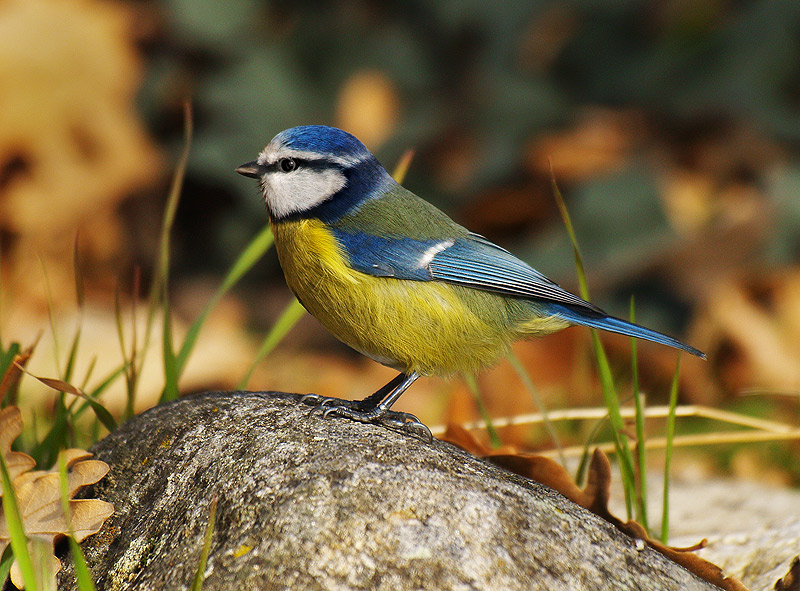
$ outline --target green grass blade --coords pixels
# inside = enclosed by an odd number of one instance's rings
[[[11,372],[16,370],[12,365],[17,356],[21,350],[19,343],[13,342],[9,347],[8,351],[0,351],[0,409],[12,403],[15,393],[18,380],[11,375]]]
[[[51,561],[53,554],[53,547],[52,542],[38,537],[32,537],[29,543],[36,578],[41,591],[57,591],[56,586],[56,574]]]
[[[254,360],[245,375],[237,386],[238,390],[246,388],[257,366],[281,341],[289,331],[305,314],[305,310],[298,300],[293,298],[292,302],[286,307],[281,315],[265,338]]]
[[[635,475],[633,458],[624,431],[624,423],[620,410],[620,404],[609,363],[596,329],[590,329],[595,356],[601,380],[601,388],[607,406],[625,494],[627,514],[630,519],[633,513],[633,500],[635,496]],[[566,205],[556,182],[551,163],[551,185],[558,208],[572,244],[581,297],[589,301],[589,291],[585,271],[576,236]]]
[[[592,458],[592,446],[597,439],[601,429],[605,424],[607,420],[607,414],[606,416],[596,421],[594,426],[586,439],[578,468],[576,471],[575,482],[582,486],[586,480],[586,474]]]
[[[2,502],[4,514],[10,537],[11,547],[22,574],[26,590],[35,591],[38,587],[32,559],[29,550],[22,520],[14,490],[12,485],[8,468],[4,457],[0,453],[0,482],[3,491]]]
[[[84,378],[81,384],[80,389],[85,391],[96,367],[97,359],[97,355],[93,355],[90,361],[86,371]]]
[[[124,374],[126,386],[126,404],[122,414],[123,421],[133,415],[136,391],[136,383],[137,369],[135,361],[136,349],[136,328],[135,305],[138,290],[134,290],[133,296],[131,300],[132,304],[132,332],[131,355],[128,356],[125,343],[125,334],[122,316],[119,285],[115,291],[114,310],[117,333],[123,364],[121,369]]]
[[[76,298],[79,311],[83,312],[85,299],[85,293],[82,269],[80,264],[79,249],[79,234],[76,233],[73,249],[73,267],[76,286]]]
[[[572,245],[579,286],[579,292],[581,297],[588,301],[590,296],[586,277],[585,270],[580,252],[576,235],[570,216],[562,195],[556,181],[551,162],[550,161],[551,184],[557,206],[570,239]]]
[[[112,371],[100,384],[87,394],[88,397],[95,400],[123,373],[124,367],[122,366]],[[73,417],[77,418],[79,416],[88,408],[92,408],[86,399],[73,414]]]
[[[667,422],[666,449],[664,474],[662,518],[661,527],[661,539],[662,543],[666,544],[668,540],[669,526],[669,482],[673,449],[676,421],[676,411],[678,396],[681,353],[678,353],[678,357],[670,391],[669,412]]]
[[[11,567],[14,561],[14,557],[13,552],[10,546],[7,546],[0,560],[0,589],[6,589],[4,586],[9,577]]]
[[[47,459],[46,465],[51,465],[55,459],[53,451],[67,446],[69,413],[67,412],[64,394],[60,392],[54,405],[55,413],[53,425],[46,439],[52,447],[46,448],[40,446],[36,447],[42,455],[35,458],[38,460]],[[44,281],[48,308],[48,313],[53,339],[53,352],[57,370],[61,372],[59,338],[55,318],[55,310],[48,276],[41,256],[39,256],[39,262]],[[69,368],[65,366],[65,371]]]
[[[209,508],[209,517],[198,567],[191,589],[191,591],[201,591],[204,580],[204,573],[206,568],[212,540],[217,508],[217,500],[216,496],[211,502]]]
[[[62,378],[65,381],[71,381],[73,373],[79,345],[81,335],[84,313],[84,292],[83,277],[80,264],[79,255],[79,241],[78,236],[76,234],[73,251],[73,265],[78,313],[78,322],[74,336],[71,344],[66,366]]]
[[[190,152],[193,133],[193,122],[191,105],[187,101],[184,105],[184,143],[173,176],[162,221],[157,259],[155,267],[156,269],[150,295],[151,307],[148,313],[154,317],[158,309],[158,305],[153,303],[158,301],[163,293],[163,286],[167,283],[169,274],[171,234],[183,186]],[[148,322],[148,326],[152,326],[152,322]]]
[[[113,432],[118,426],[117,422],[106,408],[98,401],[89,396],[84,394],[83,397],[88,405],[89,405],[97,418],[109,432]]]
[[[52,466],[56,458],[57,450],[68,447],[68,427],[66,407],[56,406],[56,412],[53,423],[45,436],[34,448],[31,454],[37,462],[38,465],[45,466]]]
[[[59,350],[60,352],[58,333],[56,325],[53,299],[48,276],[41,256],[38,256],[38,260],[43,277],[46,296],[48,307],[48,315],[54,343],[53,350],[56,368],[61,368]]]
[[[596,330],[591,329],[592,339],[595,355],[597,360],[601,383],[601,388],[608,411],[614,442],[619,464],[625,495],[626,507],[628,518],[632,517],[633,511],[633,500],[635,496],[635,475],[633,457],[625,433],[625,426],[620,410],[620,404],[609,363],[603,347]]]
[[[637,338],[631,338],[632,385],[635,410],[635,418],[637,445],[636,449],[638,461],[637,471],[638,475],[638,485],[636,489],[636,520],[648,531],[647,491],[647,475],[645,423],[645,412],[644,395],[640,392],[639,385]],[[635,324],[635,298],[631,296],[630,307],[630,321]]]
[[[77,328],[71,344],[67,360],[67,363],[64,370],[62,379],[65,381],[71,381],[74,368],[80,341],[81,329],[80,323]]]
[[[562,466],[566,466],[566,459],[563,453],[563,450],[555,428],[548,416],[547,410],[528,372],[513,351],[510,351],[507,357],[512,367],[518,375],[531,396],[542,417],[543,423],[550,436],[554,446],[558,453]]]
[[[64,513],[68,529],[69,534],[68,538],[75,569],[75,573],[79,591],[95,591],[95,586],[84,556],[78,544],[75,539],[75,535],[72,526],[72,516],[70,504],[67,469],[64,453],[61,453],[58,459],[58,467],[60,479],[60,486],[62,509]]]
[[[394,169],[392,175],[396,182],[402,184],[406,176],[415,155],[415,151],[412,148],[404,152]]]
[[[176,399],[179,395],[179,387],[178,385],[179,375],[176,356],[172,344],[172,324],[170,308],[167,295],[165,290],[162,301],[163,309],[163,329],[162,350],[165,384],[159,402],[163,402]]]
[[[168,288],[170,257],[170,238],[185,176],[190,151],[193,132],[192,109],[188,101],[184,106],[184,144],[173,177],[162,221],[156,270],[150,290],[147,318],[141,358],[139,364],[143,363],[147,352],[155,318],[160,309],[164,325],[162,343],[165,374],[165,386],[161,396],[161,401],[177,398],[178,393],[174,362],[175,355],[172,343],[171,324],[171,313],[168,298]]]
[[[502,445],[502,441],[496,429],[493,424],[492,419],[486,408],[481,395],[477,380],[473,374],[462,374],[464,379],[473,395],[475,403],[482,418],[486,425],[487,433],[489,437],[492,447],[497,448]]]
[[[12,342],[7,351],[0,351],[0,379],[6,374],[15,358],[21,351],[21,345],[17,342]]]
[[[193,349],[200,331],[211,312],[228,291],[260,260],[272,245],[274,240],[270,227],[267,224],[245,248],[227,274],[223,282],[188,331],[176,359],[176,368],[179,378],[182,373],[189,356]]]

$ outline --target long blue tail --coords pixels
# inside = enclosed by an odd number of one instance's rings
[[[673,347],[684,351],[706,360],[706,355],[701,351],[669,336],[636,324],[589,309],[585,309],[557,304],[550,304],[549,309],[557,315],[572,323],[633,337],[639,338]]]

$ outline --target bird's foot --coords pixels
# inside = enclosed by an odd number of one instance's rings
[[[323,411],[327,408],[331,407],[344,406],[356,409],[361,401],[355,401],[322,396],[317,394],[308,394],[300,398],[301,402],[312,406],[312,412],[319,410]]]
[[[412,435],[429,443],[433,441],[433,436],[429,428],[414,415],[410,413],[395,411],[385,411],[383,415],[377,420],[378,423],[390,428]]]
[[[301,397],[302,402],[313,405],[312,412],[321,411],[324,418],[335,414],[358,422],[379,424],[391,429],[407,433],[429,442],[433,439],[431,432],[414,414],[384,409],[379,407],[363,408],[360,401],[353,401],[321,396],[312,394]]]

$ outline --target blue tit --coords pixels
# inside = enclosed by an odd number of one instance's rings
[[[356,137],[332,127],[314,125],[291,128],[276,135],[254,161],[241,165],[235,171],[257,180],[263,194],[274,235],[276,251],[288,285],[303,306],[338,339],[376,361],[398,370],[400,374],[380,390],[358,402],[316,398],[330,412],[356,420],[421,425],[414,416],[388,410],[417,377],[478,371],[497,362],[517,339],[546,335],[577,324],[665,344],[704,358],[704,353],[668,335],[610,316],[594,305],[565,290],[508,251],[454,222],[445,213],[398,184]]]

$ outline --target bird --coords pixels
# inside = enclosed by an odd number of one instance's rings
[[[255,159],[236,168],[237,173],[257,180],[267,209],[277,255],[289,288],[307,311],[340,340],[362,354],[399,372],[398,376],[372,394],[357,402],[309,394],[305,399],[324,411],[362,422],[377,422],[392,427],[427,430],[415,415],[390,410],[392,405],[421,376],[448,376],[459,373],[475,373],[490,366],[507,354],[513,341],[547,335],[575,324],[656,342],[705,358],[702,352],[670,336],[612,316],[591,303],[566,290],[505,249],[458,224],[438,208],[397,183],[376,158],[355,136],[334,127],[306,124],[279,132]]]

